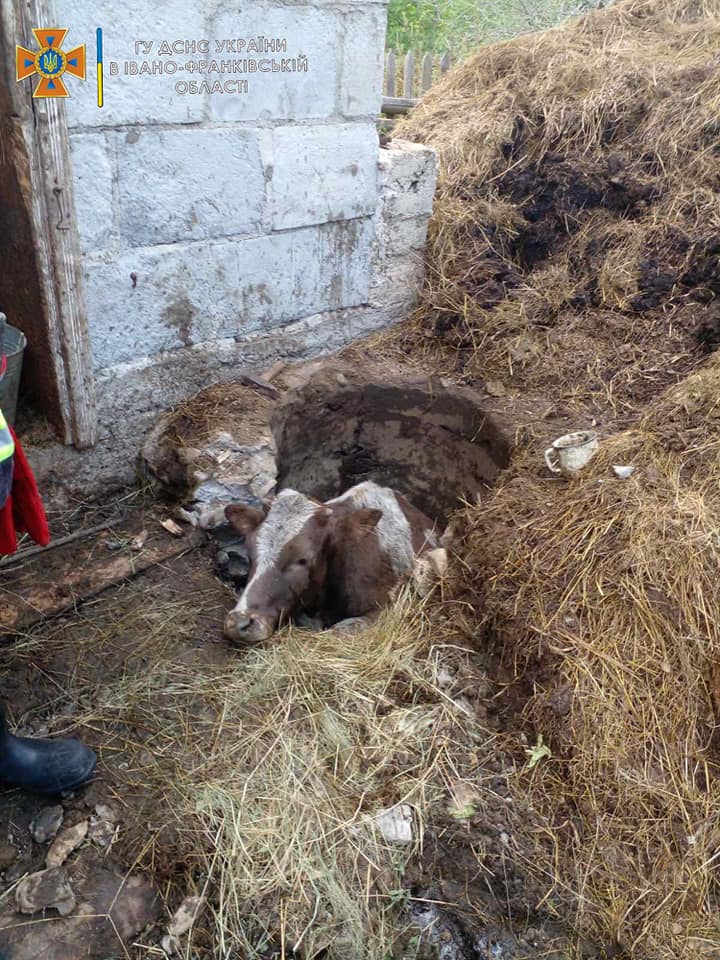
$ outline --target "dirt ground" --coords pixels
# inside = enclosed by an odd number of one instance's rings
[[[211,705],[197,702],[185,727],[146,728],[142,717],[124,715],[112,692],[140,682],[153,670],[160,650],[164,658],[212,677],[235,665],[245,654],[227,646],[221,634],[222,620],[233,598],[230,589],[216,575],[212,549],[209,543],[147,569],[56,618],[42,621],[4,646],[3,692],[13,724],[24,736],[75,734],[95,749],[99,757],[98,776],[89,787],[62,801],[65,829],[89,818],[91,825],[112,810],[110,840],[100,832],[67,861],[72,882],[81,874],[87,887],[97,887],[107,871],[132,882],[147,881],[139,917],[147,922],[138,930],[114,913],[112,925],[94,932],[95,948],[86,947],[87,931],[80,925],[56,957],[141,958],[163,955],[159,946],[169,918],[185,896],[202,891],[205,878],[200,858],[195,863],[183,833],[183,823],[164,789],[149,774],[151,758],[178,749],[178,737],[205,737]],[[422,855],[404,865],[403,915],[405,932],[398,932],[392,955],[505,960],[565,960],[576,947],[560,916],[540,904],[544,892],[529,883],[521,864],[532,852],[516,849],[512,825],[523,812],[513,808],[507,778],[517,774],[517,758],[504,755],[501,745],[503,725],[509,721],[495,710],[496,696],[510,677],[501,665],[486,663],[476,651],[458,652],[454,695],[466,698],[474,717],[488,732],[485,747],[468,740],[467,764],[482,787],[482,803],[474,815],[459,822],[439,805],[426,827]],[[30,824],[49,802],[9,788],[0,794],[0,871],[0,903],[8,904],[20,879],[43,868],[49,845],[31,839]],[[101,509],[106,518],[126,514],[119,530],[94,539],[94,555],[157,525],[168,510],[151,498],[135,496]],[[45,938],[53,922],[26,928],[27,919],[6,910],[0,917],[0,944],[12,958],[31,956],[34,949],[55,958]],[[68,557],[87,555],[87,545],[71,544],[4,571],[3,589],[26,583],[32,563],[48,579],[66,569]],[[57,533],[99,522],[98,510],[53,518]],[[192,957],[208,957],[212,936],[200,921],[194,935]],[[392,688],[399,704],[414,695],[399,682]],[[173,690],[157,706],[173,717]],[[613,955],[588,946],[582,957],[597,958]],[[281,947],[271,944],[262,956],[282,957]],[[116,930],[132,931],[123,947]]]
[[[67,862],[71,883],[101,888],[109,868],[119,884],[146,881],[136,903],[106,908],[111,921],[95,931],[98,948],[85,952],[82,922],[67,935],[56,960],[162,957],[160,945],[170,917],[186,896],[205,892],[207,863],[194,847],[167,785],[157,780],[157,763],[199,739],[202,751],[212,755],[217,706],[211,700],[191,702],[172,686],[152,706],[168,719],[165,728],[154,715],[143,715],[130,695],[146,682],[162,689],[162,673],[170,662],[211,680],[234,668],[248,654],[228,647],[222,635],[222,621],[233,600],[232,589],[217,576],[212,541],[206,536],[132,575],[140,556],[132,545],[139,538],[147,548],[172,539],[159,525],[171,512],[171,503],[147,487],[102,504],[81,503],[50,517],[55,538],[98,527],[93,536],[29,558],[0,562],[1,587],[7,597],[69,579],[68,570],[88,571],[81,584],[92,583],[110,556],[127,561],[126,575],[105,590],[70,593],[65,613],[41,621],[5,642],[3,692],[13,724],[23,736],[76,735],[95,749],[100,760],[93,785],[64,800],[64,830],[89,819],[91,836]],[[560,893],[532,879],[525,867],[538,853],[524,846],[519,823],[536,814],[520,807],[510,782],[521,774],[526,757],[507,748],[511,739],[517,745],[516,707],[527,695],[516,688],[512,667],[454,631],[452,610],[439,605],[433,617],[451,655],[453,678],[447,692],[469,712],[468,735],[456,763],[480,791],[471,812],[459,818],[443,802],[432,805],[425,823],[421,849],[400,866],[400,887],[391,892],[398,916],[388,957],[457,960],[601,960],[619,955],[610,944],[580,944],[572,932],[571,910]],[[484,403],[506,424],[515,418],[519,440],[542,446],[550,433],[577,425],[576,411],[498,394],[495,387],[448,370],[447,356],[422,362],[405,354],[401,335],[345,350],[342,360],[384,371],[390,381],[408,373],[449,377],[452,382],[473,383]],[[8,827],[0,842],[0,891],[0,945],[22,960],[50,948],[8,907],[22,878],[43,868],[49,844],[32,840],[29,827],[49,802],[8,789],[0,795],[0,821]],[[241,422],[242,442],[253,443],[254,432],[268,416],[269,401],[242,384],[212,388],[199,405],[182,404],[173,420],[179,447],[200,446],[212,431]],[[437,696],[409,687],[400,677],[389,686],[394,704],[423,709]],[[195,924],[190,957],[214,958],[212,920],[208,915]],[[332,951],[292,954],[272,939],[256,956],[336,957]],[[278,381],[283,388],[294,384],[291,371]],[[113,811],[109,833],[101,828],[108,810]],[[52,923],[37,927],[46,936]]]
[[[607,15],[613,45],[596,42],[605,15],[592,19],[574,40],[557,34],[483,52],[452,80],[403,135],[446,146],[448,160],[430,238],[429,281],[416,322],[344,352],[347,361],[436,374],[477,390],[488,410],[514,425],[515,442],[535,457],[520,483],[539,479],[543,449],[559,434],[594,426],[604,438],[633,425],[669,387],[684,380],[718,343],[717,166],[712,160],[718,121],[706,115],[716,72],[704,47],[714,39],[705,29],[677,29],[659,18],[644,72],[628,27],[647,32],[642,3],[614,26],[612,9]],[[111,864],[119,877],[149,881],[134,919],[124,924],[104,900],[95,909],[113,920],[100,932],[111,941],[76,955],[100,959],[157,957],[168,919],[185,896],[206,893],[207,861],[188,831],[189,810],[180,808],[157,772],[219,751],[215,684],[242,662],[250,672],[253,653],[228,649],[220,628],[233,594],[217,577],[207,542],[165,559],[20,634],[5,646],[3,689],[14,722],[24,734],[76,733],[97,750],[100,762],[96,783],[63,802],[66,827],[89,819],[93,835],[67,863],[79,889]],[[518,781],[533,783],[528,759],[540,746],[523,740],[520,713],[533,691],[520,688],[515,669],[475,632],[472,610],[460,631],[459,596],[430,607],[429,631],[446,656],[435,685],[412,683],[400,669],[383,692],[383,710],[428,709],[444,699],[463,706],[468,717],[444,792],[433,787],[416,856],[396,854],[391,890],[394,928],[382,960],[603,960],[624,955],[613,943],[580,943],[572,932],[579,893],[552,882],[563,836],[580,837],[584,826],[572,803],[559,803],[547,825],[519,801]],[[2,588],[22,590],[35,578],[63,577],[73,559],[90,567],[114,539],[130,564],[132,539],[167,513],[151,496],[132,493],[122,504],[84,505],[54,520],[57,536],[114,519],[115,533],[13,566],[0,566]],[[47,843],[30,840],[29,823],[48,804],[13,791],[0,793],[0,815],[8,833],[0,838],[0,941],[17,883],[45,862]],[[245,385],[214,392],[199,416],[187,404],[179,412],[178,429],[199,444],[210,427],[234,425],[250,395]],[[282,937],[282,915],[270,901],[266,917],[248,916],[247,923],[276,927],[252,956],[356,960],[332,945],[294,953]],[[211,914],[201,915],[185,958],[217,958]],[[401,779],[413,757],[401,749],[388,759],[390,781]],[[454,783],[474,784],[473,801],[448,806],[447,793]],[[561,687],[548,706],[560,726],[571,708]],[[45,923],[29,929],[11,915],[9,937],[40,936]],[[207,678],[206,695],[197,697],[181,681],[189,673]],[[551,690],[554,678],[537,669],[522,682]],[[47,954],[46,941],[24,942],[22,958]],[[578,75],[599,95],[574,101]],[[686,442],[676,411],[666,427]],[[692,62],[674,62],[680,41]],[[449,137],[447,112],[462,131]],[[539,880],[538,862],[548,865],[546,883]],[[231,945],[222,958],[246,956]],[[584,114],[587,105],[597,104],[597,117]],[[558,35],[564,59],[554,59]],[[75,960],[70,950],[52,960]],[[685,120],[694,128],[678,138]],[[526,845],[531,833],[546,840]],[[543,491],[555,482],[542,474]],[[508,83],[508,97],[493,84]]]
[[[170,729],[164,743],[144,736],[142,726],[114,722],[104,712],[103,698],[117,680],[142,673],[153,661],[156,646],[172,645],[172,656],[201,670],[223,664],[232,656],[221,639],[222,619],[231,597],[227,587],[214,577],[211,552],[195,550],[157,565],[85,602],[80,599],[65,615],[41,622],[5,644],[2,685],[10,719],[19,734],[29,736],[78,736],[96,751],[100,760],[93,784],[61,802],[65,810],[63,830],[109,806],[119,825],[109,844],[101,835],[88,848],[100,857],[89,865],[91,878],[111,862],[123,876],[147,876],[164,905],[176,907],[173,887],[186,865],[176,863],[177,851],[172,839],[172,812],[162,808],[159,792],[145,780],[137,750],[162,751],[172,747],[173,733]],[[97,524],[99,514],[124,515],[123,522],[87,542],[70,544],[40,557],[15,564],[1,572],[5,596],[26,588],[33,575],[52,581],[62,577],[74,556],[86,562],[91,580],[93,562],[101,554],[115,555],[118,543],[126,544],[168,515],[166,510],[134,496],[126,504],[119,503],[75,517],[55,518],[53,525],[59,535],[80,521],[85,528]],[[51,801],[9,788],[0,794],[0,821],[4,826],[3,900],[22,876],[42,869],[49,845],[36,843],[30,836],[30,823]],[[0,933],[0,942],[14,958],[16,945],[12,930],[21,918],[2,916],[0,928],[10,922],[10,932]],[[112,934],[97,946],[102,951],[114,946],[114,953],[90,953],[86,956],[127,957],[126,949]],[[77,726],[75,718],[80,712],[95,719]],[[137,946],[137,956],[150,956],[144,946]]]
[[[543,492],[555,482],[543,473],[542,452],[557,435],[594,426],[603,439],[633,425],[671,385],[682,382],[718,344],[717,118],[712,113],[717,75],[713,32],[666,18],[667,2],[648,21],[645,4],[592,17],[576,35],[553,33],[482,51],[408,120],[401,135],[437,145],[446,160],[428,246],[428,281],[415,322],[343,352],[349,362],[443,377],[477,391],[488,411],[513,425],[514,441],[534,458],[520,484],[540,479]],[[11,789],[0,792],[0,953],[10,960],[106,960],[160,957],[168,920],[186,896],[207,894],[211,903],[182,949],[185,960],[297,957],[303,960],[360,960],[331,941],[313,951],[284,938],[283,904],[271,895],[244,912],[247,928],[270,931],[253,952],[217,948],[217,896],[208,886],[212,833],[200,841],[172,786],[173,763],[187,781],[220,751],[217,686],[240,667],[254,677],[255,653],[228,648],[220,630],[233,593],[217,578],[210,543],[188,544],[134,575],[133,539],[152,529],[151,545],[168,508],[148,492],[129,491],[126,498],[102,505],[82,503],[52,519],[56,537],[108,522],[113,531],[0,567],[0,587],[8,597],[68,576],[74,565],[91,580],[101,562],[115,555],[128,567],[120,580],[88,598],[76,576],[63,614],[42,621],[5,640],[2,689],[14,727],[26,735],[78,735],[98,752],[100,766],[94,784],[63,801],[64,830],[88,822],[88,836],[64,868],[85,909],[73,925],[54,913],[18,916],[12,908],[21,879],[45,866],[50,841],[31,839],[30,826],[49,804]],[[511,657],[506,661],[475,625],[473,602],[456,596],[430,606],[426,628],[444,658],[432,683],[408,680],[407,664],[390,677],[373,709],[424,714],[446,702],[467,712],[440,784],[429,783],[421,843],[412,857],[398,849],[389,883],[377,896],[391,905],[387,950],[366,960],[599,960],[624,957],[614,943],[580,943],[572,931],[583,889],[563,889],[557,879],[563,838],[583,835],[582,811],[562,796],[546,822],[518,797],[532,794],[534,744],[524,738],[521,713],[536,687],[550,691],[558,677],[534,668],[520,683]],[[213,387],[200,411],[189,402],[174,413],[184,447],[200,447],[209,430],[232,428],[239,441],[251,441],[270,404],[266,398],[249,405],[249,386]],[[401,742],[386,763],[383,801],[415,762]],[[567,692],[561,686],[547,704],[557,726],[570,722]],[[683,449],[687,431],[676,410],[666,425]],[[300,724],[302,697],[288,698],[287,725]],[[307,926],[324,921],[307,890]],[[260,791],[260,816],[274,799]],[[507,525],[535,522],[517,512]],[[205,687],[188,685],[189,676],[206,678]],[[692,424],[702,441],[706,424]]]

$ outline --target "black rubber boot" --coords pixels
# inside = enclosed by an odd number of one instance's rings
[[[96,757],[93,751],[75,739],[64,739],[52,740],[16,737],[8,732],[4,709],[0,705],[0,780],[6,784],[43,794],[57,794],[75,789],[86,783],[93,775],[96,764]]]

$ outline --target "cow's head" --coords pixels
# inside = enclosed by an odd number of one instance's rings
[[[250,561],[248,583],[236,606],[225,620],[225,634],[231,641],[242,644],[260,642],[270,637],[282,621],[303,609],[310,608],[322,602],[328,574],[328,559],[336,542],[366,535],[378,522],[383,513],[378,510],[358,510],[339,519],[331,508],[292,490],[285,490],[260,510],[244,505],[231,505],[226,508],[226,518],[244,536]]]

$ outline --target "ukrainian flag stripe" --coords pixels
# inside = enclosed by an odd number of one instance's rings
[[[102,108],[104,101],[103,66],[103,44],[102,29],[98,27],[96,32],[97,46],[97,89],[98,107]]]

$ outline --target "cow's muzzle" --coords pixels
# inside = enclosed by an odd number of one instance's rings
[[[261,642],[268,639],[275,631],[275,621],[270,617],[253,614],[245,614],[235,611],[231,611],[226,618],[224,626],[224,633],[227,639],[236,644],[242,645]]]

